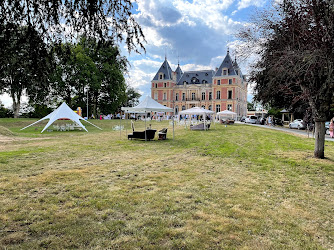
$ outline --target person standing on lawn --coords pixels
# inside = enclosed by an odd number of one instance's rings
[[[330,135],[331,138],[334,138],[334,116],[330,121],[329,127]]]

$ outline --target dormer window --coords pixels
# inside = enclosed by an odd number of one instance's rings
[[[184,81],[183,84],[187,84],[187,81]]]
[[[160,73],[159,75],[159,79],[163,79],[163,73]]]
[[[195,83],[199,80],[195,77],[193,77],[191,80],[192,83]]]
[[[203,85],[204,84],[208,82],[205,80],[202,81]]]
[[[205,76],[208,76],[208,73],[205,73]]]
[[[186,74],[186,77],[189,77],[189,74]]]
[[[223,75],[227,75],[227,70],[223,70]]]

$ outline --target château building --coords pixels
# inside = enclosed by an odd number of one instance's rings
[[[247,112],[247,83],[238,65],[236,60],[232,60],[228,50],[226,56],[220,66],[214,70],[207,70],[189,71],[183,72],[179,64],[175,71],[172,70],[166,58],[162,65],[151,82],[151,97],[161,104],[174,109],[176,115],[180,111],[197,106],[217,112],[228,110],[235,112],[238,117],[246,116]]]

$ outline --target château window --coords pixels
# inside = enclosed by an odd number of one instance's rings
[[[187,84],[187,81],[184,81],[183,84]]]
[[[158,84],[156,82],[155,87],[156,88],[158,88]]]
[[[167,83],[164,83],[164,87],[166,88],[167,87]]]
[[[175,114],[178,114],[178,110],[179,110],[177,105],[176,107],[175,105]]]
[[[154,94],[154,99],[157,100],[158,98],[158,93],[156,91]]]
[[[232,84],[233,83],[232,79],[229,79],[229,84]]]
[[[217,91],[217,95],[216,99],[220,99],[220,91]]]
[[[223,75],[227,75],[227,70],[223,70]]]
[[[182,110],[185,110],[187,108],[184,106],[182,106]]]
[[[161,72],[159,75],[159,79],[163,79],[163,74]]]
[[[220,80],[217,80],[217,85],[220,85]]]
[[[220,105],[218,103],[216,106],[216,113],[219,112],[220,112]]]
[[[192,93],[192,100],[195,100],[195,93]]]
[[[229,90],[228,93],[228,99],[232,99],[232,90]]]
[[[212,100],[212,92],[209,92],[209,100]]]
[[[185,93],[182,93],[182,101],[185,101]]]
[[[208,110],[212,110],[212,105],[209,105]]]
[[[232,104],[228,104],[227,106],[227,110],[232,111]]]
[[[175,98],[176,101],[178,101],[179,97],[179,95],[180,94],[176,93]]]
[[[205,92],[202,92],[202,100],[205,100]]]
[[[163,99],[166,100],[167,98],[167,94],[165,93],[163,93]]]

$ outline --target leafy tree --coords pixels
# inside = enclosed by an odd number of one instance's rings
[[[140,27],[132,15],[133,0],[92,0],[88,1],[56,0],[49,1],[39,0],[29,1],[15,0],[4,0],[0,2],[0,23],[5,25],[9,24],[13,24],[17,26],[24,24],[32,31],[32,26],[42,34],[43,38],[49,41],[63,41],[69,39],[77,38],[79,34],[85,34],[91,37],[95,37],[99,40],[103,40],[124,41],[129,51],[134,51],[139,52],[139,49],[144,49],[143,42],[145,41],[143,33]]]
[[[85,114],[87,106],[87,100],[90,106],[88,110],[91,110],[95,117],[99,111],[105,114],[115,112],[118,107],[123,103],[126,98],[126,87],[123,74],[127,71],[127,62],[126,58],[121,56],[119,48],[114,45],[112,41],[97,42],[96,39],[90,38],[82,37],[76,45],[66,44],[62,45],[56,52],[56,58],[57,64],[55,72],[52,78],[53,97],[64,100],[73,108],[81,106]]]
[[[8,118],[13,116],[13,112],[9,109],[5,108],[1,101],[0,102],[0,118]]]
[[[142,95],[138,92],[137,92],[135,88],[128,86],[126,92],[126,101],[127,102],[123,103],[123,106],[131,107],[135,106],[139,103],[139,99],[141,96]]]
[[[51,68],[49,51],[47,46],[38,32],[28,27],[24,27],[13,24],[0,25],[0,91],[7,93],[10,95],[13,101],[13,107],[14,117],[18,117],[21,103],[21,96],[26,93],[32,101],[39,102],[43,102],[45,96],[48,91],[48,74]]]
[[[256,99],[268,103],[284,106],[301,106],[305,105],[310,107],[315,123],[315,144],[314,157],[319,158],[324,158],[324,147],[325,129],[324,124],[329,114],[330,108],[333,103],[334,83],[334,5],[333,1],[302,0],[298,1],[284,0],[281,4],[277,4],[274,12],[262,13],[255,22],[253,28],[249,27],[239,34],[245,41],[258,44],[261,49],[260,54],[262,59],[257,62],[250,78],[255,82]]]
[[[251,104],[251,102],[247,102],[247,110],[250,111],[255,111],[256,110],[255,105],[256,104],[252,102]]]

